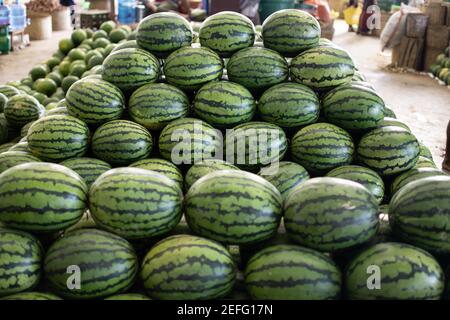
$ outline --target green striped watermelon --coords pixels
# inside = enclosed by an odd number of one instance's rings
[[[30,128],[27,138],[28,146],[32,154],[43,160],[55,162],[64,160],[69,158],[83,156],[87,151],[89,147],[90,133],[88,126],[82,121],[72,116],[56,115],[44,117],[35,122]]]
[[[158,145],[161,156],[175,164],[192,164],[202,160],[215,157],[215,153],[222,151],[222,139],[220,132],[218,132],[211,126],[202,120],[191,118],[183,118],[171,122],[163,129],[159,137]]]
[[[112,50],[110,54],[114,54],[113,53],[118,51],[122,49],[133,48],[139,48],[139,47],[136,40],[127,40],[122,42],[121,42],[115,46]]]
[[[145,127],[130,121],[124,120],[115,120],[106,123],[99,127],[95,132],[92,139],[92,152],[96,157],[113,165],[126,165],[149,156],[153,146],[152,136]]]
[[[152,53],[161,58],[165,58],[172,52],[182,47],[189,46],[191,45],[193,37],[192,29],[190,23],[184,18],[177,14],[167,12],[151,14],[140,22],[137,29],[136,39],[138,46]]]
[[[352,83],[337,87],[329,92],[324,96],[322,101],[323,107],[323,113],[326,120],[347,130],[367,130],[377,128],[384,117],[384,102],[374,90]]]
[[[414,167],[417,161],[419,154],[419,144],[415,136],[405,129],[393,126],[389,126],[375,129],[369,132],[362,137],[357,147],[357,157],[360,162],[382,175],[390,175],[399,173],[405,171]]]
[[[287,197],[284,204],[284,223],[288,234],[295,242],[320,251],[334,251],[353,247],[367,242],[376,234],[378,226],[378,203],[374,196],[361,184],[351,181],[338,178],[326,177],[311,179],[294,188]]]
[[[3,172],[0,176],[0,221],[13,228],[36,232],[50,232],[62,230],[76,223],[81,217],[87,207],[87,186],[79,175],[73,171],[63,166],[49,163],[41,163],[35,162],[18,165]]]
[[[286,129],[295,128],[316,122],[319,117],[320,111],[320,103],[318,98],[313,90],[303,85],[295,83],[283,83],[274,86],[265,91],[260,98],[258,102],[258,110],[259,114],[264,121],[275,124]]]
[[[361,184],[368,189],[377,200],[380,205],[384,197],[385,188],[384,183],[381,177],[374,171],[368,168],[360,166],[354,165],[344,165],[336,168],[327,173],[326,176],[329,177],[339,178],[353,181]]]
[[[33,156],[26,152],[16,151],[5,151],[7,152],[0,153],[0,174],[8,169],[20,164],[34,162],[40,162],[42,161],[38,158]]]
[[[272,49],[286,56],[292,57],[306,50],[318,46],[321,33],[320,23],[310,14],[304,11],[293,9],[286,9],[277,11],[266,18],[262,26],[262,37],[266,48]]]
[[[332,124],[324,123],[315,123],[307,126],[298,131],[292,139],[291,146],[292,157],[294,161],[302,165],[310,172],[318,173],[328,171],[340,166],[349,164],[353,161],[354,149],[352,138],[346,131]]]
[[[138,270],[138,260],[132,247],[126,240],[107,232],[94,229],[80,229],[67,233],[51,245],[46,254],[44,262],[45,275],[55,292],[64,297],[74,299],[88,299],[106,297],[125,291],[133,284]],[[67,269],[72,266],[78,266],[81,277],[80,288],[69,289],[67,284],[72,283],[70,277],[74,276]]]
[[[181,188],[176,182],[157,172],[138,168],[118,168],[109,171],[101,175],[92,186],[89,192],[89,206],[92,216],[100,228],[107,230],[128,239],[148,238],[167,233],[177,225],[182,215],[182,208],[183,196]]]
[[[387,243],[380,243],[365,250],[353,259],[347,267],[345,273],[345,285],[348,298],[360,300],[375,299],[410,299],[414,300],[435,299],[440,299],[444,289],[444,274],[438,262],[427,252],[418,248],[406,244],[389,242]],[[378,289],[372,289],[368,288],[369,278],[378,267],[380,280]]]
[[[258,47],[251,47],[239,51],[230,58],[227,65],[228,79],[242,85],[248,89],[253,90],[264,90],[274,85],[285,81],[288,77],[289,70],[286,59],[276,52],[270,49]]]
[[[165,61],[164,72],[167,82],[183,90],[196,90],[208,82],[221,79],[223,72],[223,63],[220,57],[213,50],[203,47],[183,47],[170,54]]]
[[[132,293],[126,293],[124,294],[120,294],[109,297],[104,300],[151,300],[150,298],[142,294]]]
[[[217,128],[229,128],[241,123],[249,122],[254,116],[256,108],[256,103],[251,93],[244,87],[236,83],[225,81],[219,81],[217,82],[211,82],[206,84],[200,88],[195,97],[193,104],[194,113],[200,118]]]
[[[16,95],[20,94],[20,90],[12,86],[8,85],[0,85],[0,93],[6,96],[8,99],[11,98]]]
[[[446,176],[431,176],[433,177],[423,178],[407,184],[396,193],[391,200],[389,210],[390,223],[395,235],[404,241],[433,252],[446,254],[450,253],[450,225],[447,220],[450,215],[450,177]]]
[[[0,153],[2,153],[8,151],[10,151],[8,150],[16,144],[14,142],[10,142],[8,143],[7,143],[0,145]]]
[[[74,171],[80,175],[83,179],[88,187],[89,188],[96,179],[102,174],[107,171],[111,169],[110,165],[104,161],[98,159],[85,157],[81,157],[79,158],[74,158],[63,161],[60,164]]]
[[[188,113],[190,104],[189,99],[183,91],[171,85],[163,83],[151,83],[143,86],[136,90],[131,96],[129,102],[129,114],[132,120],[142,125],[151,130],[159,130],[163,129],[165,125],[174,120],[185,117]]]
[[[212,172],[220,170],[239,170],[239,168],[225,161],[218,159],[207,159],[202,161],[197,162],[192,166],[189,169],[186,173],[185,178],[185,190],[189,190],[192,185],[198,180],[204,176]]]
[[[430,150],[424,143],[420,142],[419,141],[420,152],[420,156],[422,156],[431,160],[432,161],[434,161],[433,158],[432,154]]]
[[[130,48],[117,51],[110,55],[104,60],[103,65],[102,79],[115,85],[123,91],[129,91],[134,90],[147,83],[155,82],[159,78],[160,66],[158,59],[150,53],[141,49]]]
[[[22,127],[20,131],[20,137],[22,138],[27,136],[28,134],[29,129],[31,126],[35,121],[30,121],[32,122],[29,122]],[[46,114],[45,112],[44,117]]]
[[[258,242],[269,238],[276,233],[282,214],[282,199],[278,190],[266,180],[252,173],[236,170],[220,170],[208,174],[195,182],[188,191],[185,202],[185,216],[190,228],[197,234],[228,244],[242,244]]]
[[[53,109],[46,111],[44,116],[59,115],[69,115],[69,112],[67,107],[65,106],[61,106],[63,107],[57,107]]]
[[[200,237],[188,235],[174,235],[159,242],[148,252],[143,261],[140,275],[149,296],[156,299],[184,299],[184,300],[221,298],[230,293],[234,285],[236,269],[230,253],[219,243]]]
[[[283,130],[279,127],[273,124],[255,121],[242,124],[235,127],[231,131],[227,132],[226,139],[226,160],[240,167],[249,169],[271,164],[275,162],[279,162],[283,157],[287,151],[287,139]]]
[[[354,73],[354,64],[347,52],[341,49],[333,47],[317,47],[306,50],[291,60],[290,71],[292,80],[318,90],[325,90],[350,82]]]
[[[4,107],[5,107],[8,100],[8,99],[5,94],[0,93],[0,113],[3,113]]]
[[[19,292],[32,289],[39,283],[41,276],[41,262],[43,255],[43,250],[39,241],[33,236],[25,232],[0,227],[0,296],[10,295]]]
[[[111,120],[119,119],[124,111],[125,105],[124,97],[121,91],[114,85],[103,80],[86,78],[76,82],[71,86],[66,95],[67,108],[70,114],[89,124],[101,124]]]
[[[29,122],[36,120],[43,116],[45,112],[45,107],[44,109],[37,99],[30,95],[26,94],[17,94],[9,99],[4,109],[4,115],[8,122],[12,125],[16,126],[21,127]]]
[[[4,144],[5,143],[9,140],[10,125],[4,116],[4,114],[2,113],[0,113],[0,145]]]
[[[251,20],[242,14],[236,12],[224,11],[215,14],[207,18],[202,24],[199,31],[199,37],[201,46],[210,48],[216,52],[222,57],[229,57],[234,53],[242,49],[253,46],[255,39],[255,29]]]
[[[421,156],[419,156],[415,166],[413,167],[416,168],[437,168],[437,167],[433,160],[431,160],[428,158]]]
[[[30,301],[35,300],[60,300],[62,299],[55,295],[50,293],[32,292],[24,292],[15,294],[2,298],[0,298],[0,300],[26,300]]]
[[[396,177],[393,181],[391,185],[391,194],[394,195],[398,191],[409,183],[420,179],[435,176],[447,175],[442,171],[435,168],[426,168],[428,167],[417,168],[415,167],[411,169],[402,173]]]
[[[18,142],[18,143],[13,145],[8,151],[15,151],[24,152],[28,154],[29,155],[31,155],[31,153],[28,147],[28,142],[24,141],[22,142]]]
[[[275,245],[264,249],[255,254],[249,261],[245,269],[245,286],[253,299],[274,300],[318,300],[339,299],[341,290],[341,272],[333,261],[327,256],[314,250],[294,245]]]
[[[386,117],[395,118],[393,119],[397,118],[395,113],[390,107],[386,106],[385,105],[384,111],[385,117]]]
[[[183,175],[176,165],[165,159],[154,158],[152,159],[143,159],[133,163],[128,166],[147,170],[151,170],[161,174],[176,182],[182,189],[183,185]]]
[[[378,127],[380,127],[395,126],[403,128],[409,131],[411,131],[409,127],[403,122],[398,120],[395,118],[388,117],[384,117],[384,118],[378,125]]]
[[[298,164],[292,162],[286,161],[281,161],[276,165],[272,165],[261,169],[258,175],[264,178],[271,183],[277,188],[284,200],[293,188],[309,179],[309,175],[305,168]]]

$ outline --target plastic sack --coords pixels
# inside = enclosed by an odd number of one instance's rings
[[[420,9],[406,5],[402,4],[400,10],[392,15],[389,19],[380,36],[382,51],[387,48],[392,48],[400,44],[401,40],[404,35],[406,31],[406,17],[408,13],[420,12]]]

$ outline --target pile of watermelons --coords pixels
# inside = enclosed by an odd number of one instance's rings
[[[450,60],[449,51],[450,47],[447,47],[444,51],[444,53],[438,55],[436,59],[436,63],[430,66],[429,71],[433,76],[441,81],[446,85],[450,85]]]
[[[57,53],[46,64],[31,70],[31,78],[1,86],[0,151],[0,296],[6,299],[218,299],[437,299],[445,297],[446,271],[450,254],[450,178],[437,168],[428,149],[417,140],[356,68],[348,52],[320,36],[320,25],[311,15],[297,10],[284,10],[271,15],[257,33],[251,21],[237,13],[223,12],[207,18],[195,36],[187,20],[170,12],[146,17],[134,32],[109,22],[98,31],[76,30],[70,40],[63,40]]]

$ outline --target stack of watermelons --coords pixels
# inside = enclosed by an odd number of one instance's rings
[[[444,53],[438,55],[436,59],[436,63],[430,66],[429,71],[435,78],[439,79],[443,83],[447,85],[450,85],[450,58],[449,51],[450,47],[447,47],[444,52]]]
[[[44,67],[31,71],[32,79],[0,87],[0,213],[0,296],[6,299],[211,299],[216,298],[239,299],[438,299],[443,297],[450,249],[450,178],[437,169],[430,152],[395,115],[357,69],[347,51],[320,37],[320,25],[311,15],[297,10],[282,10],[267,18],[258,36],[251,21],[238,13],[223,12],[210,17],[201,25],[196,45],[190,24],[182,17],[170,13],[154,14],[144,19],[134,34],[137,40],[125,41],[128,29],[108,23],[94,33],[77,29],[70,40],[60,42],[60,51],[51,61],[52,73]],[[52,84],[60,74],[65,96]],[[43,100],[30,87],[48,94]]]

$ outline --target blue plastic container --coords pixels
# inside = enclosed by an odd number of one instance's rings
[[[137,4],[135,0],[119,0],[118,11],[118,19],[121,24],[132,24],[136,22],[136,10]]]
[[[21,30],[25,28],[27,19],[26,14],[26,6],[22,4],[21,4],[19,0],[16,0],[15,3],[10,5],[10,28],[12,31]]]
[[[10,24],[10,11],[8,7],[4,5],[3,1],[0,1],[0,26],[5,26]]]

